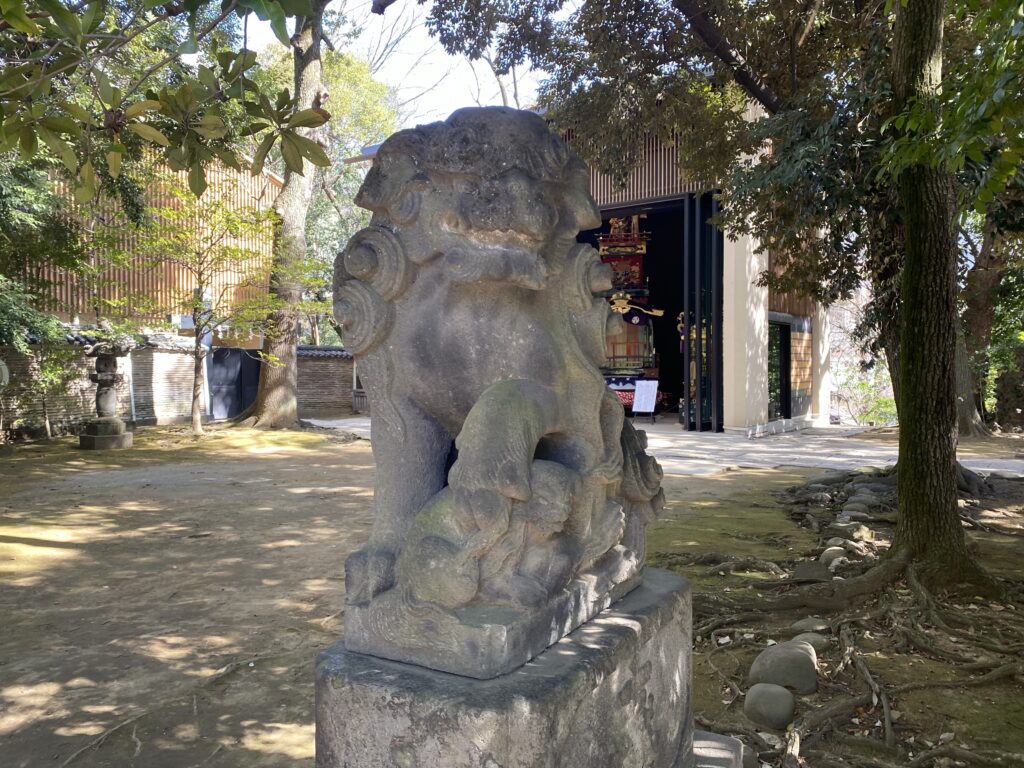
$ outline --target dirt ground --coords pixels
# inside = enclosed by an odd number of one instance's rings
[[[180,429],[152,428],[138,431],[134,450],[115,453],[80,453],[69,439],[19,448],[0,462],[0,767],[21,768],[74,765],[119,768],[309,767],[313,757],[313,661],[318,651],[341,638],[343,620],[343,558],[369,535],[374,466],[368,442],[349,442],[333,433],[220,431],[197,441]],[[816,537],[789,520],[774,494],[814,473],[813,469],[732,471],[711,477],[667,477],[668,510],[648,534],[654,562],[674,553],[719,550],[778,559],[794,559],[814,547]],[[737,718],[722,676],[736,675],[754,648],[738,646],[713,660],[705,648],[695,660],[697,709],[713,717]],[[978,692],[984,731],[1024,731],[1024,696],[1013,679]],[[757,574],[719,575],[704,568],[683,568],[698,592],[746,589]],[[935,731],[959,715],[947,697],[933,692],[907,719],[928,716]],[[1016,568],[1024,539],[997,542],[1006,568]]]

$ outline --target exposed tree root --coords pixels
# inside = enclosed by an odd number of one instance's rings
[[[927,751],[917,756],[908,764],[909,768],[923,768],[939,758],[948,757],[965,763],[970,766],[978,766],[982,768],[1005,768],[1011,766],[1024,766],[1024,755],[1018,754],[994,752],[989,751],[981,752],[970,751],[951,744],[946,744]]]

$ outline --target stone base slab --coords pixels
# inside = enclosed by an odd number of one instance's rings
[[[635,554],[620,546],[614,548],[585,574],[573,580],[545,605],[527,610],[505,609],[495,606],[471,606],[451,612],[424,605],[413,605],[404,601],[400,590],[391,590],[377,597],[366,606],[348,605],[345,614],[345,646],[348,650],[474,678],[487,679],[510,673],[614,603],[641,583],[640,565]]]
[[[633,765],[648,768],[733,768],[733,763],[694,762],[691,699],[691,593],[686,580],[668,572],[648,568],[639,587],[514,672],[489,680],[477,680],[347,651],[340,642],[319,655],[316,671],[316,768],[622,768]]]
[[[693,768],[743,768],[743,744],[737,739],[709,732],[697,730],[694,734],[693,743],[693,751],[694,757]]]
[[[101,435],[79,434],[79,445],[80,449],[93,450],[126,449],[132,447],[133,443],[133,433],[129,432],[119,434],[111,434]]]

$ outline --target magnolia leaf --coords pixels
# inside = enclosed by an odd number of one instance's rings
[[[36,134],[30,126],[23,126],[19,134],[20,150],[20,155],[22,159],[27,161],[33,157],[37,151],[38,147],[38,140]]]
[[[188,180],[189,188],[196,197],[201,197],[207,188],[207,184],[204,167],[198,163],[190,167],[188,175]]]
[[[273,145],[277,137],[276,133],[270,133],[262,140],[254,156],[251,168],[252,175],[259,175],[262,171],[265,163],[266,157]]]
[[[46,128],[38,127],[37,132],[40,137],[71,173],[77,172],[77,158],[74,151],[69,144],[61,139],[55,134]]]
[[[95,121],[91,114],[79,105],[69,102],[65,102],[60,106],[73,117],[83,123],[92,125]]]
[[[324,149],[316,142],[308,138],[295,134],[287,134],[295,142],[297,147],[303,156],[315,165],[322,167],[327,167],[332,164]]]
[[[303,162],[302,153],[297,142],[294,134],[288,133],[282,133],[282,143],[281,147],[282,157],[287,168],[293,172],[303,176]]]
[[[105,4],[104,0],[91,0],[82,18],[82,24],[84,31],[88,34],[96,31],[102,24],[104,17]]]
[[[109,151],[106,156],[108,171],[111,177],[115,179],[119,176],[121,168],[122,158],[121,153],[117,151]]]
[[[97,71],[96,78],[97,84],[97,88],[100,98],[105,105],[110,106],[113,99],[113,89],[106,74],[101,71]]]
[[[126,108],[124,112],[125,119],[134,119],[148,111],[160,110],[162,103],[157,100],[147,99],[135,103]]]
[[[82,33],[82,26],[78,17],[57,0],[36,0],[37,4],[43,8],[60,30],[73,40],[76,44],[80,41]]]
[[[40,33],[40,28],[27,16],[24,5],[20,0],[0,0],[0,15],[14,30],[30,35],[34,35]]]
[[[170,146],[170,142],[165,135],[155,128],[144,123],[137,122],[127,126],[129,130],[135,133],[143,139],[166,147]]]
[[[312,6],[309,0],[276,0],[277,4],[281,7],[287,16],[309,16],[313,15],[313,11]]]
[[[326,123],[330,116],[325,110],[312,108],[300,111],[294,114],[288,121],[286,125],[287,128],[314,127],[318,127]]]

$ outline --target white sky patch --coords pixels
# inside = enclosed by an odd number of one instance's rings
[[[390,37],[389,31],[401,14],[412,20],[410,29],[375,73],[377,79],[395,89],[399,106],[400,123],[404,128],[442,119],[461,107],[502,105],[501,89],[487,64],[481,60],[472,65],[466,58],[449,56],[429,34],[424,21],[426,9],[410,0],[400,0],[388,8],[384,15],[368,14],[370,0],[353,0],[348,10],[351,15],[360,19],[366,17],[361,34],[344,50],[364,60],[372,59],[374,49]],[[521,108],[533,107],[540,75],[534,72],[519,73],[514,84],[511,76],[504,77],[509,106],[516,106],[515,91]],[[268,24],[251,16],[248,25],[248,48],[259,52],[276,40]]]

